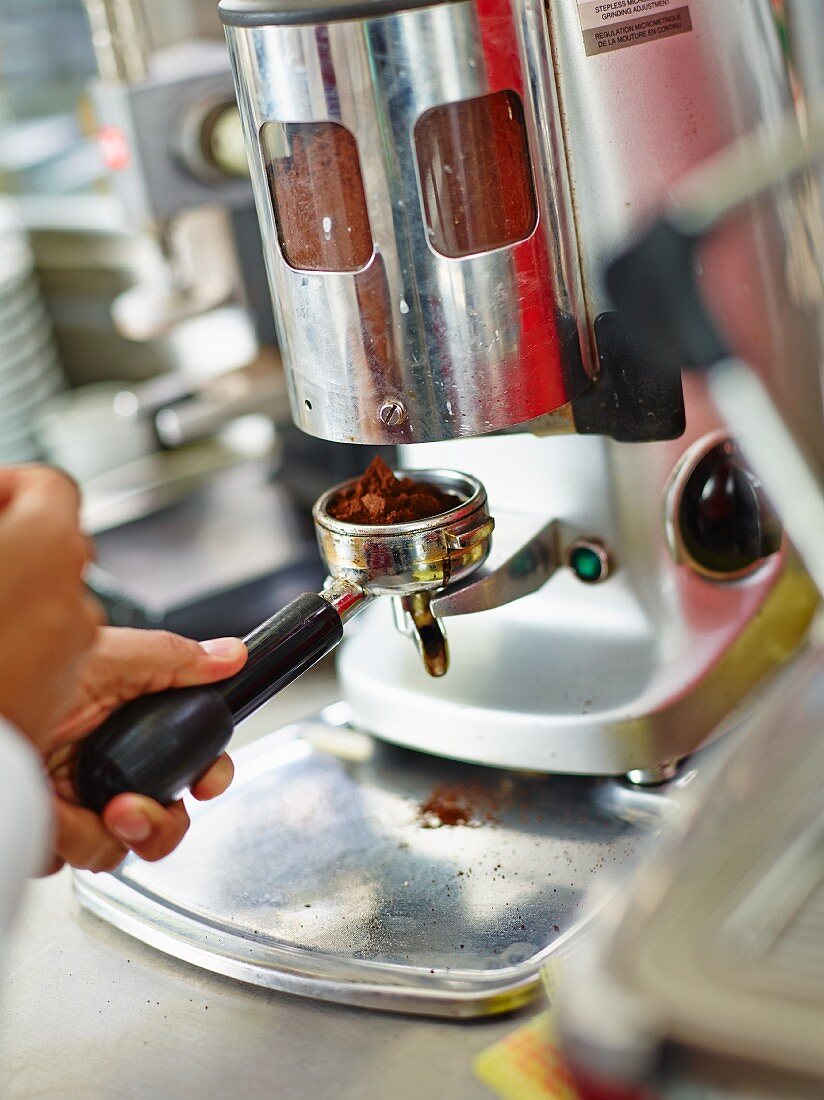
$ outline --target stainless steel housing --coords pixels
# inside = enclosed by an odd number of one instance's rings
[[[348,582],[372,595],[404,596],[438,589],[449,583],[456,583],[482,564],[488,555],[494,522],[488,514],[486,490],[478,480],[470,476],[444,470],[422,470],[409,475],[416,480],[435,485],[443,491],[455,495],[459,501],[451,510],[429,519],[385,526],[363,526],[334,520],[327,512],[328,505],[351,481],[331,489],[319,499],[312,510],[321,554],[331,577]]]
[[[403,449],[402,464],[469,468],[484,482],[504,540],[509,512],[557,522],[559,562],[578,539],[597,541],[608,550],[613,567],[605,583],[588,587],[562,566],[540,590],[503,607],[449,620],[453,670],[436,688],[422,673],[403,639],[394,638],[386,609],[371,608],[339,657],[343,693],[364,729],[407,746],[498,766],[593,774],[648,769],[687,755],[734,720],[729,713],[803,641],[817,597],[792,554],[779,553],[745,578],[726,583],[704,577],[672,555],[666,520],[670,487],[689,448],[706,445],[724,428],[699,375],[684,375],[687,432],[678,440],[627,446],[602,437],[531,438],[525,434]],[[546,8],[553,45],[545,64],[554,72],[566,126],[565,135],[589,317],[611,309],[601,278],[605,263],[634,229],[668,202],[690,172],[755,127],[781,126],[793,101],[768,0],[726,4],[713,0],[689,0],[692,32],[588,57],[577,0],[553,0]],[[715,234],[701,255],[700,284],[728,340],[778,393],[790,423],[808,425],[804,438],[824,440],[818,365],[821,353],[817,272],[808,247],[817,234],[813,203],[788,185],[753,204]]]
[[[446,3],[373,17],[361,5],[354,20],[343,5],[323,17],[285,5],[227,2],[221,4],[246,134],[272,292],[296,423],[308,433],[348,443],[410,443],[473,436],[514,426],[562,407],[589,383],[588,342],[558,106],[547,63],[550,52],[542,9],[526,5],[488,9],[471,2]],[[436,251],[426,225],[415,150],[415,127],[427,110],[504,91],[517,94],[522,102],[536,209],[535,226],[524,240],[453,259]],[[334,122],[346,127],[356,142],[373,249],[364,267],[350,272],[295,269],[285,260],[261,142],[261,129],[269,123]],[[479,160],[492,155],[486,134],[474,134]],[[320,218],[324,210],[316,205],[306,216]]]

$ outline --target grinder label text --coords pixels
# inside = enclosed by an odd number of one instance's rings
[[[689,7],[681,0],[578,0],[578,4],[586,52],[588,57],[692,31]]]

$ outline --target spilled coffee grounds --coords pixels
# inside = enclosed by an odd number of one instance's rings
[[[418,816],[423,828],[437,828],[443,826],[462,826],[500,823],[501,805],[510,800],[512,789],[511,780],[507,777],[495,785],[469,780],[454,784],[438,784],[432,791],[429,796],[418,808]]]
[[[474,810],[470,796],[464,791],[440,787],[435,789],[427,801],[422,804],[419,810],[419,814],[427,827],[467,825],[472,819]]]
[[[374,459],[365,473],[354,485],[341,491],[329,504],[328,511],[333,518],[344,522],[373,525],[390,525],[431,518],[456,506],[460,502],[455,496],[443,492],[433,485],[397,477],[379,456]]]

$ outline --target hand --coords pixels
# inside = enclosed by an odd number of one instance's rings
[[[146,861],[157,861],[178,846],[189,826],[189,817],[181,800],[167,807],[138,794],[124,793],[111,800],[100,816],[78,805],[73,779],[75,761],[80,743],[120,705],[142,694],[219,681],[240,671],[247,657],[245,646],[235,638],[199,643],[166,632],[103,628],[80,669],[79,678],[66,713],[53,731],[46,763],[55,792],[56,841],[50,874],[65,864],[94,871],[114,870],[130,849]],[[233,764],[225,753],[192,788],[191,795],[200,800],[212,799],[227,790],[233,777]]]
[[[102,616],[99,606],[88,594],[82,576],[92,551],[79,526],[79,492],[73,482],[59,471],[37,466],[0,467],[0,678],[0,712],[42,751],[45,734],[55,724],[73,683],[79,660],[93,641]]]

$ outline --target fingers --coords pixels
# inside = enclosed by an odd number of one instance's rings
[[[61,859],[75,867],[96,872],[114,870],[126,855],[127,847],[107,830],[99,817],[91,811],[56,798],[55,803],[56,831],[55,851],[57,859]]]
[[[183,838],[189,826],[189,817],[182,802],[177,802],[167,807],[160,806],[157,802],[136,794],[124,794],[116,797],[105,807],[102,817],[103,824],[121,843],[130,848],[141,858],[150,862],[158,861],[175,849]]]
[[[78,579],[93,556],[93,545],[80,529],[80,515],[81,495],[77,485],[70,477],[59,470],[43,466],[32,465],[4,468],[0,473],[0,517],[3,521],[13,523],[30,537],[33,551],[55,555],[59,552],[60,569],[63,573]]]
[[[152,663],[161,668],[170,667],[174,672],[173,686],[180,687],[216,682],[239,671],[246,662],[248,654],[243,641],[235,638],[222,638],[196,643],[173,634],[160,632],[150,655]]]
[[[80,610],[77,623],[76,636],[82,644],[84,652],[88,650],[96,640],[99,630],[106,622],[106,616],[102,605],[97,598],[88,593],[84,593],[81,600]]]
[[[5,506],[21,491],[34,487],[51,486],[59,484],[63,487],[74,486],[75,504],[79,506],[80,494],[78,486],[66,472],[57,468],[35,463],[0,465],[0,507]]]
[[[7,506],[25,514],[30,512],[47,513],[60,523],[70,522],[76,525],[82,497],[77,484],[64,472],[55,468],[33,464],[4,468],[0,477],[0,500],[4,499]]]
[[[189,828],[189,818],[182,801],[165,808],[149,798],[132,794],[123,794],[112,800],[104,810],[102,817],[59,798],[55,799],[57,833],[54,859],[45,874],[51,874],[60,869],[64,862],[81,869],[99,872],[115,870],[130,850],[146,861],[155,862],[170,854],[179,844]]]
[[[0,602],[3,630],[0,639],[0,709],[40,751],[50,748],[52,731],[76,683],[79,662],[93,642],[103,613],[84,588],[83,574],[92,548],[80,529],[78,488],[66,475],[49,468],[32,465],[0,469]]]
[[[169,855],[179,844],[189,829],[189,816],[181,801],[165,807],[146,797],[130,793],[120,795],[111,800],[100,816],[75,804],[72,778],[75,746],[68,746],[53,756],[50,762],[51,777],[55,792],[56,839],[54,858],[43,874],[51,875],[67,863],[77,868],[98,872],[115,870],[129,850],[150,863]],[[206,801],[221,794],[230,786],[234,772],[232,761],[224,753],[192,788],[193,796]]]
[[[33,465],[0,469],[0,520],[6,533],[16,532],[18,544],[29,545],[29,566],[50,567],[46,582],[69,585],[78,599],[82,590],[81,577],[94,552],[92,544],[80,529],[80,492],[77,485],[65,474],[55,469]]]
[[[0,468],[0,519],[6,529],[10,525],[29,539],[34,559],[43,554],[53,556],[59,563],[52,573],[79,578],[93,555],[93,546],[80,529],[80,512],[81,498],[78,486],[63,472],[48,467],[33,465]]]
[[[85,659],[79,688],[69,709],[55,731],[55,744],[84,736],[103,722],[114,709],[133,698],[167,689],[220,681],[238,672],[247,659],[246,647],[237,639],[222,639],[202,644],[167,632],[105,627],[98,630],[95,643]]]
[[[222,794],[229,788],[234,776],[234,766],[232,760],[227,754],[222,754],[205,774],[191,787],[191,795],[199,801],[207,801],[217,797]]]
[[[109,628],[101,632],[100,646],[96,655],[96,672],[116,687],[121,700],[171,687],[182,687],[219,681],[239,671],[245,662],[247,654],[244,644],[239,639],[222,639],[201,643],[164,631],[147,631],[122,628]]]

